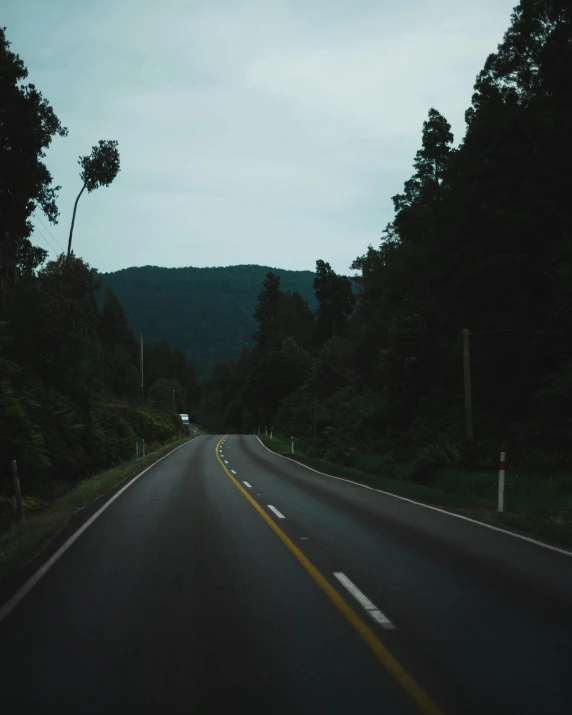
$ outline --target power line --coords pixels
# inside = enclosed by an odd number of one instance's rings
[[[487,331],[471,332],[471,335],[483,335],[500,333],[509,332],[513,332],[521,330],[533,329],[539,327],[538,325],[531,325],[529,326],[525,326],[514,328],[502,329]]]
[[[46,243],[51,249],[55,256],[59,255],[58,254],[58,251],[54,248],[53,244],[50,243],[46,237],[37,226],[34,226],[35,230],[40,234]]]
[[[40,222],[48,232],[50,235],[54,240],[61,250],[63,252],[65,251],[64,250],[55,237],[34,210],[34,215]]]

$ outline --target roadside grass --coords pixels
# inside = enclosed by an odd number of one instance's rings
[[[23,523],[14,523],[13,519],[0,521],[0,579],[18,570],[27,564],[44,549],[64,527],[72,516],[81,509],[107,493],[127,478],[145,469],[166,453],[191,439],[187,436],[169,442],[154,449],[143,458],[134,458],[115,467],[96,474],[79,482],[68,491],[52,500],[40,500],[33,496],[22,496],[27,520]]]
[[[452,504],[457,501],[453,495],[448,495],[440,490],[427,487],[403,480],[392,479],[381,475],[350,467],[309,455],[295,441],[295,452],[292,456],[290,440],[278,437],[271,438],[264,436],[259,437],[265,445],[277,453],[295,460],[307,466],[330,475],[347,479],[402,496],[432,504]]]
[[[429,468],[427,479],[431,484],[421,484],[415,481],[419,474],[418,465],[384,460],[382,455],[357,455],[351,460],[364,468],[359,469],[309,455],[305,445],[299,440],[295,442],[295,454],[292,456],[290,439],[279,437],[261,437],[262,442],[273,451],[326,474],[351,480],[386,492],[445,509],[497,526],[572,549],[572,475],[563,473],[540,477],[524,476],[519,469],[507,469],[505,492],[505,510],[502,514],[497,511],[498,472],[481,470],[474,471],[457,468]]]

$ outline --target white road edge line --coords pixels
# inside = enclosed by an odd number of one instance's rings
[[[135,476],[129,483],[124,486],[115,494],[72,535],[18,590],[0,609],[0,624],[19,603],[81,535],[116,499],[134,484],[137,480],[158,463],[179,449],[195,439],[195,437],[172,450]]]
[[[395,627],[391,621],[362,593],[344,573],[340,572],[334,572],[333,574],[337,579],[360,604],[377,623],[386,629],[394,629]]]
[[[271,505],[267,505],[269,509],[273,512],[274,512],[277,517],[282,519],[287,518],[273,506]]]
[[[245,481],[243,481],[244,485],[248,488],[252,488],[251,484],[249,482]]]
[[[302,463],[283,455],[278,454],[269,448],[256,436],[261,445],[268,451],[275,456],[293,462],[299,466],[326,477],[349,483],[359,487],[371,490],[399,500],[405,501],[430,510],[436,511],[449,516],[475,524],[480,526],[536,545],[572,558],[572,551],[568,551],[522,535],[452,512],[445,509],[426,504],[395,494],[347,479],[334,476],[314,469]]]

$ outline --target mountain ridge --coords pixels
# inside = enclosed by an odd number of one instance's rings
[[[146,341],[155,343],[165,339],[182,350],[193,363],[198,377],[204,379],[218,360],[237,359],[243,344],[252,345],[252,335],[256,328],[253,314],[262,282],[269,271],[281,276],[282,290],[298,291],[314,310],[317,305],[313,289],[314,271],[298,271],[254,264],[240,264],[235,266],[211,267],[184,267],[134,266],[107,273],[99,272],[102,284],[97,297],[102,300],[106,286],[110,287],[122,304],[129,324],[136,335],[142,330]]]

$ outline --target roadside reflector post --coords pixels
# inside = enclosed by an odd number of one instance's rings
[[[16,460],[11,460],[11,466],[13,477],[15,494],[16,498],[17,513],[17,517],[21,522],[25,522],[25,518],[21,494]]]
[[[145,441],[143,437],[142,442],[142,456],[145,457]]]
[[[499,474],[498,489],[498,512],[504,512],[504,500],[505,478],[505,461],[506,453],[501,451],[500,456]]]
[[[295,437],[291,436],[291,453],[294,454],[294,438]]]
[[[270,439],[274,438],[273,437],[273,428],[271,427]]]
[[[258,429],[258,435],[260,435],[260,426]]]
[[[268,436],[268,428],[266,425],[265,430],[265,436]]]

